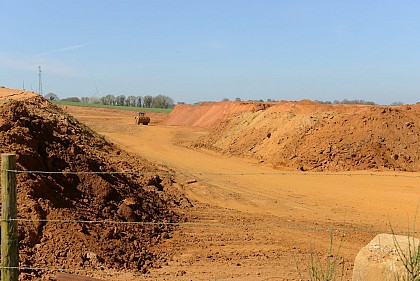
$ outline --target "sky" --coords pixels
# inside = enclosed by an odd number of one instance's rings
[[[262,100],[326,100],[361,99],[386,105],[394,102],[415,103],[420,101],[420,1],[363,0],[155,0],[0,0],[0,86],[38,91],[38,65],[42,70],[42,89],[44,95],[51,92],[61,97],[100,97],[108,94],[129,96],[166,95],[179,102],[219,101],[223,99]]]

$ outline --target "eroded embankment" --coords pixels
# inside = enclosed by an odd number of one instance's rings
[[[200,139],[194,146],[216,150],[223,153],[255,158],[278,167],[308,171],[381,170],[412,171],[420,171],[420,105],[394,107],[345,105],[323,105],[308,101],[299,102],[282,102],[262,107],[258,110],[248,110],[232,112],[216,110],[221,107],[218,103],[199,105],[195,113],[188,112],[190,116],[196,116],[195,122],[182,123],[182,119],[175,118],[187,113],[180,108],[174,111],[167,123],[177,120],[179,125],[191,125],[201,126],[202,119],[201,112],[210,112],[214,115],[219,114],[219,123],[213,122],[213,129],[208,135]],[[232,103],[231,108],[239,108],[242,103]],[[256,109],[258,104],[253,104]],[[212,127],[205,125],[201,127]]]
[[[236,102],[207,102],[196,106],[190,105],[177,105],[166,120],[160,123],[166,125],[174,125],[193,126],[205,128],[212,128],[218,125],[228,117],[235,113],[248,112],[253,112],[267,108],[272,104],[268,103]]]

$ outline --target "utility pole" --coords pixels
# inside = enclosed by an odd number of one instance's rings
[[[41,95],[42,95],[42,79],[41,75],[42,71],[41,70],[41,66],[38,67],[39,72],[38,75],[39,81],[39,85],[38,94]]]

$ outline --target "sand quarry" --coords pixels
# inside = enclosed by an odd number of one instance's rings
[[[148,126],[134,125],[135,112],[129,111],[75,107],[58,107],[32,93],[0,88],[0,152],[17,152],[18,170],[68,172],[61,174],[18,173],[18,216],[32,221],[19,223],[20,255],[22,267],[40,268],[36,270],[22,270],[20,280],[55,280],[56,272],[45,269],[65,269],[69,272],[109,280],[299,280],[299,273],[306,280],[310,252],[314,250],[322,259],[328,256],[331,234],[334,239],[333,245],[341,245],[339,256],[343,257],[345,280],[351,279],[354,258],[360,249],[379,233],[391,233],[390,223],[396,232],[404,232],[413,221],[420,196],[420,104],[397,107],[334,105],[322,105],[310,101],[267,103],[219,102],[195,106],[179,105],[169,114],[149,113],[152,121]],[[50,220],[110,220],[121,223],[58,223]],[[129,171],[134,173],[110,174],[68,173],[72,171]],[[163,224],[136,225],[123,222],[159,222]]]

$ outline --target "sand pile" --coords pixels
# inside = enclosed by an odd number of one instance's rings
[[[263,107],[258,110],[251,110],[243,112],[215,112],[221,107],[217,103],[204,105],[196,112],[210,112],[218,116],[225,116],[223,121],[218,124],[213,122],[214,127],[210,133],[198,141],[194,146],[216,150],[222,153],[256,158],[263,162],[269,163],[276,167],[288,169],[297,169],[305,171],[384,170],[409,171],[420,171],[420,105],[393,107],[347,105],[324,105],[309,101],[299,102],[282,102]],[[178,113],[182,108],[173,111],[174,115]],[[233,102],[230,108],[236,108]]]
[[[146,221],[173,222],[179,220],[172,209],[183,199],[171,187],[174,180],[169,174],[139,158],[128,155],[109,143],[60,109],[37,95],[4,89],[0,89],[0,153],[17,153],[18,170],[43,171],[78,171],[82,172],[97,171],[135,171],[140,174],[41,174],[23,173],[17,175],[18,189],[18,218],[33,220],[84,220],[89,221],[108,220],[120,222]],[[151,267],[165,261],[165,257],[159,255],[159,242],[170,236],[171,228],[166,225],[154,225],[140,226],[128,224],[102,224],[39,222],[19,222],[20,259],[22,267],[120,270],[125,269],[146,271]],[[46,279],[48,275],[45,271],[23,271],[20,280],[35,280]]]

